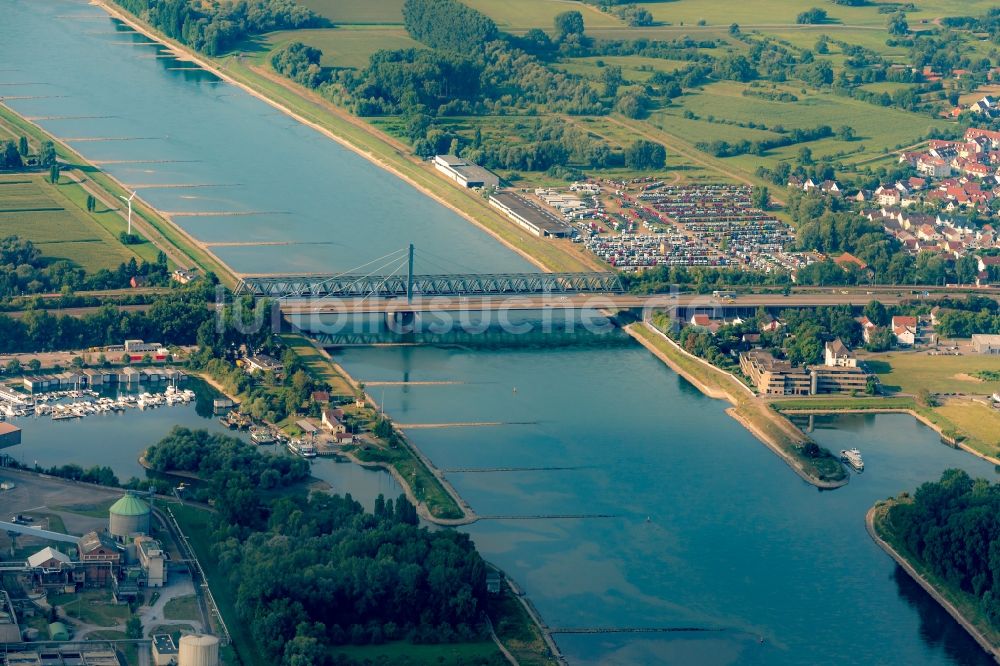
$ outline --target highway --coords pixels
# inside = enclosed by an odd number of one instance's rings
[[[427,298],[414,298],[410,304],[403,298],[285,300],[280,302],[281,311],[286,315],[353,314],[416,312],[501,311],[560,309],[584,309],[703,308],[707,310],[716,308],[805,307],[844,305],[863,306],[875,298],[887,306],[920,297],[895,291],[890,292],[824,293],[791,294],[787,296],[779,294],[749,294],[727,299],[715,298],[711,294],[649,295],[620,294],[538,295],[527,295],[503,297],[444,296]],[[998,295],[988,294],[994,299]]]

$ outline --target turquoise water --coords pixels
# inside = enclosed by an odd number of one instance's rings
[[[130,187],[139,189],[139,196],[164,212],[254,213],[250,215],[177,217],[175,221],[200,240],[212,242],[291,241],[295,245],[216,247],[215,253],[238,272],[335,272],[348,270],[413,243],[437,257],[436,266],[417,264],[417,273],[534,271],[528,263],[455,214],[382,169],[206,71],[189,71],[192,65],[163,55],[160,47],[81,0],[0,0],[0,93],[8,105],[74,147]],[[168,184],[198,185],[184,189],[156,187]]]

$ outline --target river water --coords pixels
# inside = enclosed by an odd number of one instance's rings
[[[550,626],[558,629],[633,628],[688,629],[661,633],[556,633],[556,639],[573,664],[989,664],[981,650],[866,537],[862,517],[873,502],[937,477],[946,467],[962,467],[979,476],[995,476],[991,466],[939,444],[934,433],[905,416],[819,418],[815,438],[834,450],[858,444],[869,468],[836,492],[816,492],[723,412],[725,405],[705,397],[635,344],[611,337],[596,344],[504,348],[456,346],[348,348],[338,354],[349,371],[364,382],[456,382],[371,388],[399,424],[500,423],[492,426],[417,428],[408,432],[484,519],[467,528],[481,551],[519,584]],[[159,50],[81,1],[0,0],[0,83],[8,104],[60,137],[115,139],[71,143],[126,183],[145,186],[140,196],[167,211],[256,214],[176,217],[186,229],[205,241],[294,240],[302,245],[217,247],[218,256],[241,272],[345,270],[415,241],[448,263],[485,271],[526,269],[524,261],[417,191],[239,90],[173,59],[157,57]],[[222,427],[190,406],[61,424],[28,421],[18,456],[41,463],[109,464],[124,478],[135,472],[134,456],[175,424]],[[324,460],[314,467],[317,475],[364,499],[399,491],[387,476]],[[151,188],[172,183],[214,187]]]
[[[134,476],[142,477],[145,469],[137,462],[143,451],[166,436],[174,426],[206,430],[250,441],[247,433],[228,430],[212,412],[212,399],[219,395],[197,379],[189,379],[184,386],[195,390],[198,397],[194,403],[145,410],[129,409],[121,413],[89,415],[82,419],[53,421],[49,416],[15,418],[12,422],[23,429],[22,445],[0,451],[27,465],[39,465],[44,468],[71,463],[87,468],[95,465],[111,467],[122,483]],[[348,493],[371,510],[378,494],[395,498],[402,490],[391,476],[328,458],[314,461],[312,474],[325,481],[338,493]],[[143,391],[160,392],[165,388],[160,384],[134,388],[133,395]],[[262,450],[290,455],[285,449],[266,445]]]
[[[162,47],[108,17],[103,11],[78,0],[0,0],[0,93],[7,105],[67,142],[88,159],[93,160],[161,211],[199,214],[173,218],[200,241],[225,243],[290,242],[295,245],[242,245],[213,247],[213,253],[238,272],[344,272],[416,242],[419,273],[458,272],[511,272],[536,270],[519,255],[498,245],[490,236],[382,169],[214,75],[163,54]],[[374,263],[363,272],[375,272],[382,263]],[[420,256],[435,263],[420,265]]]

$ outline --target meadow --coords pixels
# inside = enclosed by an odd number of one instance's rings
[[[637,4],[650,11],[657,22],[688,26],[703,21],[710,25],[728,25],[735,22],[744,27],[768,28],[784,25],[796,26],[796,16],[804,10],[814,6],[826,9],[830,21],[823,26],[832,29],[855,30],[860,29],[883,29],[889,16],[877,12],[881,3],[872,2],[855,7],[825,3],[807,3],[800,0],[760,0],[756,2],[706,2],[702,0],[675,0],[670,2],[641,2]],[[908,12],[910,22],[918,27],[922,20],[930,21],[940,16],[956,14],[956,3],[952,0],[911,0],[917,11]],[[983,14],[996,3],[984,0],[962,0],[961,13],[967,15]]]
[[[371,55],[377,51],[385,49],[393,50],[426,47],[410,38],[403,27],[373,26],[351,26],[342,28],[288,31],[272,33],[267,38],[268,50],[276,49],[289,42],[298,41],[319,49],[324,53],[321,62],[322,67],[363,69],[367,66]]]
[[[1000,410],[989,407],[982,403],[965,400],[950,399],[934,409],[954,424],[959,430],[968,435],[967,444],[987,455],[1000,456]]]
[[[555,64],[554,67],[565,72],[595,80],[600,80],[605,66],[617,66],[621,68],[623,77],[630,82],[646,82],[656,71],[672,72],[682,68],[689,64],[684,61],[633,56],[603,56],[595,57],[566,58]]]
[[[137,256],[117,240],[112,222],[116,219],[124,231],[124,224],[117,212],[109,210],[98,204],[97,212],[90,214],[85,211],[86,193],[76,184],[68,182],[54,187],[40,174],[8,174],[0,176],[0,236],[15,235],[22,239],[32,241],[48,260],[68,260],[92,273],[102,268],[113,269]]]
[[[985,395],[1000,391],[1000,381],[983,381],[972,377],[973,373],[984,370],[1000,371],[1000,357],[973,354],[960,356],[930,356],[924,353],[906,352],[892,352],[872,355],[862,355],[878,376],[883,385],[892,390],[915,394],[923,387],[933,393],[967,393]]]
[[[501,30],[508,30],[517,33],[533,28],[540,28],[552,32],[555,16],[566,11],[575,10],[583,14],[585,25],[589,28],[613,28],[626,26],[621,20],[603,12],[591,5],[563,0],[505,0],[501,3],[494,0],[462,0],[468,5],[492,18]]]
[[[305,6],[336,24],[402,24],[402,0],[298,0],[299,4]]]

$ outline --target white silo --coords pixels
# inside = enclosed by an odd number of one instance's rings
[[[190,634],[180,637],[178,657],[178,666],[219,666],[219,640],[216,636],[201,634]]]

